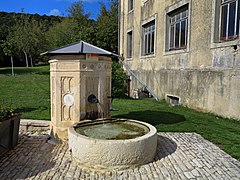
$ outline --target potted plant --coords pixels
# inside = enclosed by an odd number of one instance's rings
[[[0,104],[0,155],[7,151],[8,150],[13,148],[17,145],[18,139],[19,130],[20,118],[19,114],[16,113],[12,108],[4,106],[5,105]]]

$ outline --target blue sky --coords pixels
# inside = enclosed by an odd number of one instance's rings
[[[46,14],[47,15],[67,15],[66,9],[76,0],[0,0],[0,11],[9,12],[21,12],[21,9],[24,8],[24,12],[27,13],[34,14],[36,13],[42,15]],[[107,0],[83,0],[84,2],[84,8],[86,12],[90,12],[91,14],[91,18],[94,19],[96,18],[99,12],[99,1],[106,3],[109,1]]]

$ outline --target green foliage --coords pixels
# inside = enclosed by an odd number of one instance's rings
[[[69,17],[73,18],[77,24],[79,28],[83,27],[88,24],[89,19],[90,15],[90,13],[85,13],[84,11],[83,0],[79,0],[75,2],[74,2],[68,7],[67,12],[69,13]]]
[[[65,18],[61,23],[57,24],[53,27],[46,33],[46,37],[49,50],[50,49],[54,49],[54,48],[63,46],[71,43],[76,41],[77,39],[77,35],[78,29],[77,25],[73,19],[71,18]]]
[[[41,25],[36,21],[32,20],[30,20],[30,16],[22,14],[19,19],[16,19],[16,24],[12,28],[8,36],[14,46],[15,46],[19,54],[20,52],[24,53],[26,62],[26,66],[28,66],[28,56],[32,60],[32,57],[37,56],[41,53],[40,52],[43,48],[43,47],[45,40],[44,34],[42,31]],[[33,62],[31,61],[31,66],[33,66]]]
[[[54,48],[59,47],[75,42],[79,40],[83,40],[89,43],[96,44],[96,36],[97,28],[96,30],[97,23],[93,20],[89,20],[90,15],[89,13],[85,14],[82,0],[80,0],[75,2],[70,6],[68,7],[67,11],[69,12],[69,16],[66,18],[60,23],[51,28],[47,33],[47,42],[49,49],[53,49]]]
[[[114,61],[112,65],[112,97],[115,98],[126,97],[127,89],[127,83],[126,85],[127,76],[119,63]]]
[[[118,1],[115,0],[111,1],[110,7],[109,11],[106,7],[105,4],[101,3],[101,11],[98,17],[97,21],[89,19],[90,14],[84,12],[83,2],[84,1],[80,0],[73,3],[67,10],[69,13],[69,17],[64,19],[61,23],[58,24],[53,27],[46,33],[47,39],[48,48],[51,49],[63,46],[77,41],[82,40],[112,52],[117,52],[118,40]]]
[[[3,51],[6,56],[12,56],[13,54],[14,44],[10,41],[12,40],[5,40],[7,41],[2,41],[1,47],[3,48]]]
[[[103,3],[99,4],[101,5],[101,10],[97,20],[97,30],[98,30],[96,35],[97,39],[97,43],[96,45],[100,47],[109,51],[117,53],[118,51],[118,1],[116,0],[112,0],[110,4],[110,8],[108,11],[106,7]]]
[[[0,122],[5,120],[16,115],[15,111],[13,111],[15,110],[2,104],[0,104]]]
[[[9,32],[9,31],[14,24],[15,24],[14,15],[13,13],[0,12],[0,33],[1,31],[0,36],[0,40],[5,40]]]
[[[96,45],[97,43],[97,38],[98,40],[97,34],[97,30],[96,25],[97,27],[97,22],[93,20],[89,20],[87,24],[88,25],[82,26],[80,31],[78,31],[77,38],[78,40],[82,40],[91,44]]]
[[[34,65],[34,60],[44,59],[38,55],[42,52],[69,44],[79,40],[83,40],[106,50],[117,53],[118,49],[118,0],[113,0],[109,1],[110,9],[107,8],[104,3],[101,3],[101,11],[96,21],[89,19],[91,13],[85,13],[84,11],[83,0],[79,0],[73,2],[67,9],[69,16],[67,17],[44,16],[25,14],[23,12],[19,13],[0,13],[0,41],[7,42],[7,46],[3,47],[0,47],[0,60],[9,60],[9,56],[19,63],[21,59],[25,58],[26,65],[27,67],[30,59],[31,65]]]
[[[28,14],[20,13],[10,13],[0,12],[0,43],[5,45],[0,47],[0,57],[1,63],[6,63],[11,55],[15,57],[16,64],[18,64],[24,55],[23,50],[24,50],[29,58],[34,60],[38,58],[40,53],[49,48],[46,42],[45,34],[50,28],[56,24],[60,23],[64,17],[48,16],[41,16],[37,14],[32,15]],[[11,48],[11,53],[10,51]]]

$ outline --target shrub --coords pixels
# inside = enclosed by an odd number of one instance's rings
[[[5,120],[16,115],[16,111],[15,113],[14,109],[11,108],[3,105],[1,103],[0,105],[0,122]]]
[[[117,62],[113,61],[112,68],[112,97],[115,98],[121,98],[126,96],[127,90],[127,86],[126,79],[127,81],[127,76],[124,71],[121,65]]]

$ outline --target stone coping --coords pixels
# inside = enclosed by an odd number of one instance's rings
[[[37,120],[25,119],[21,119],[20,122],[20,131],[22,132],[26,132],[31,131],[29,132],[36,131],[42,131],[49,130],[50,128],[50,121],[46,120]]]

